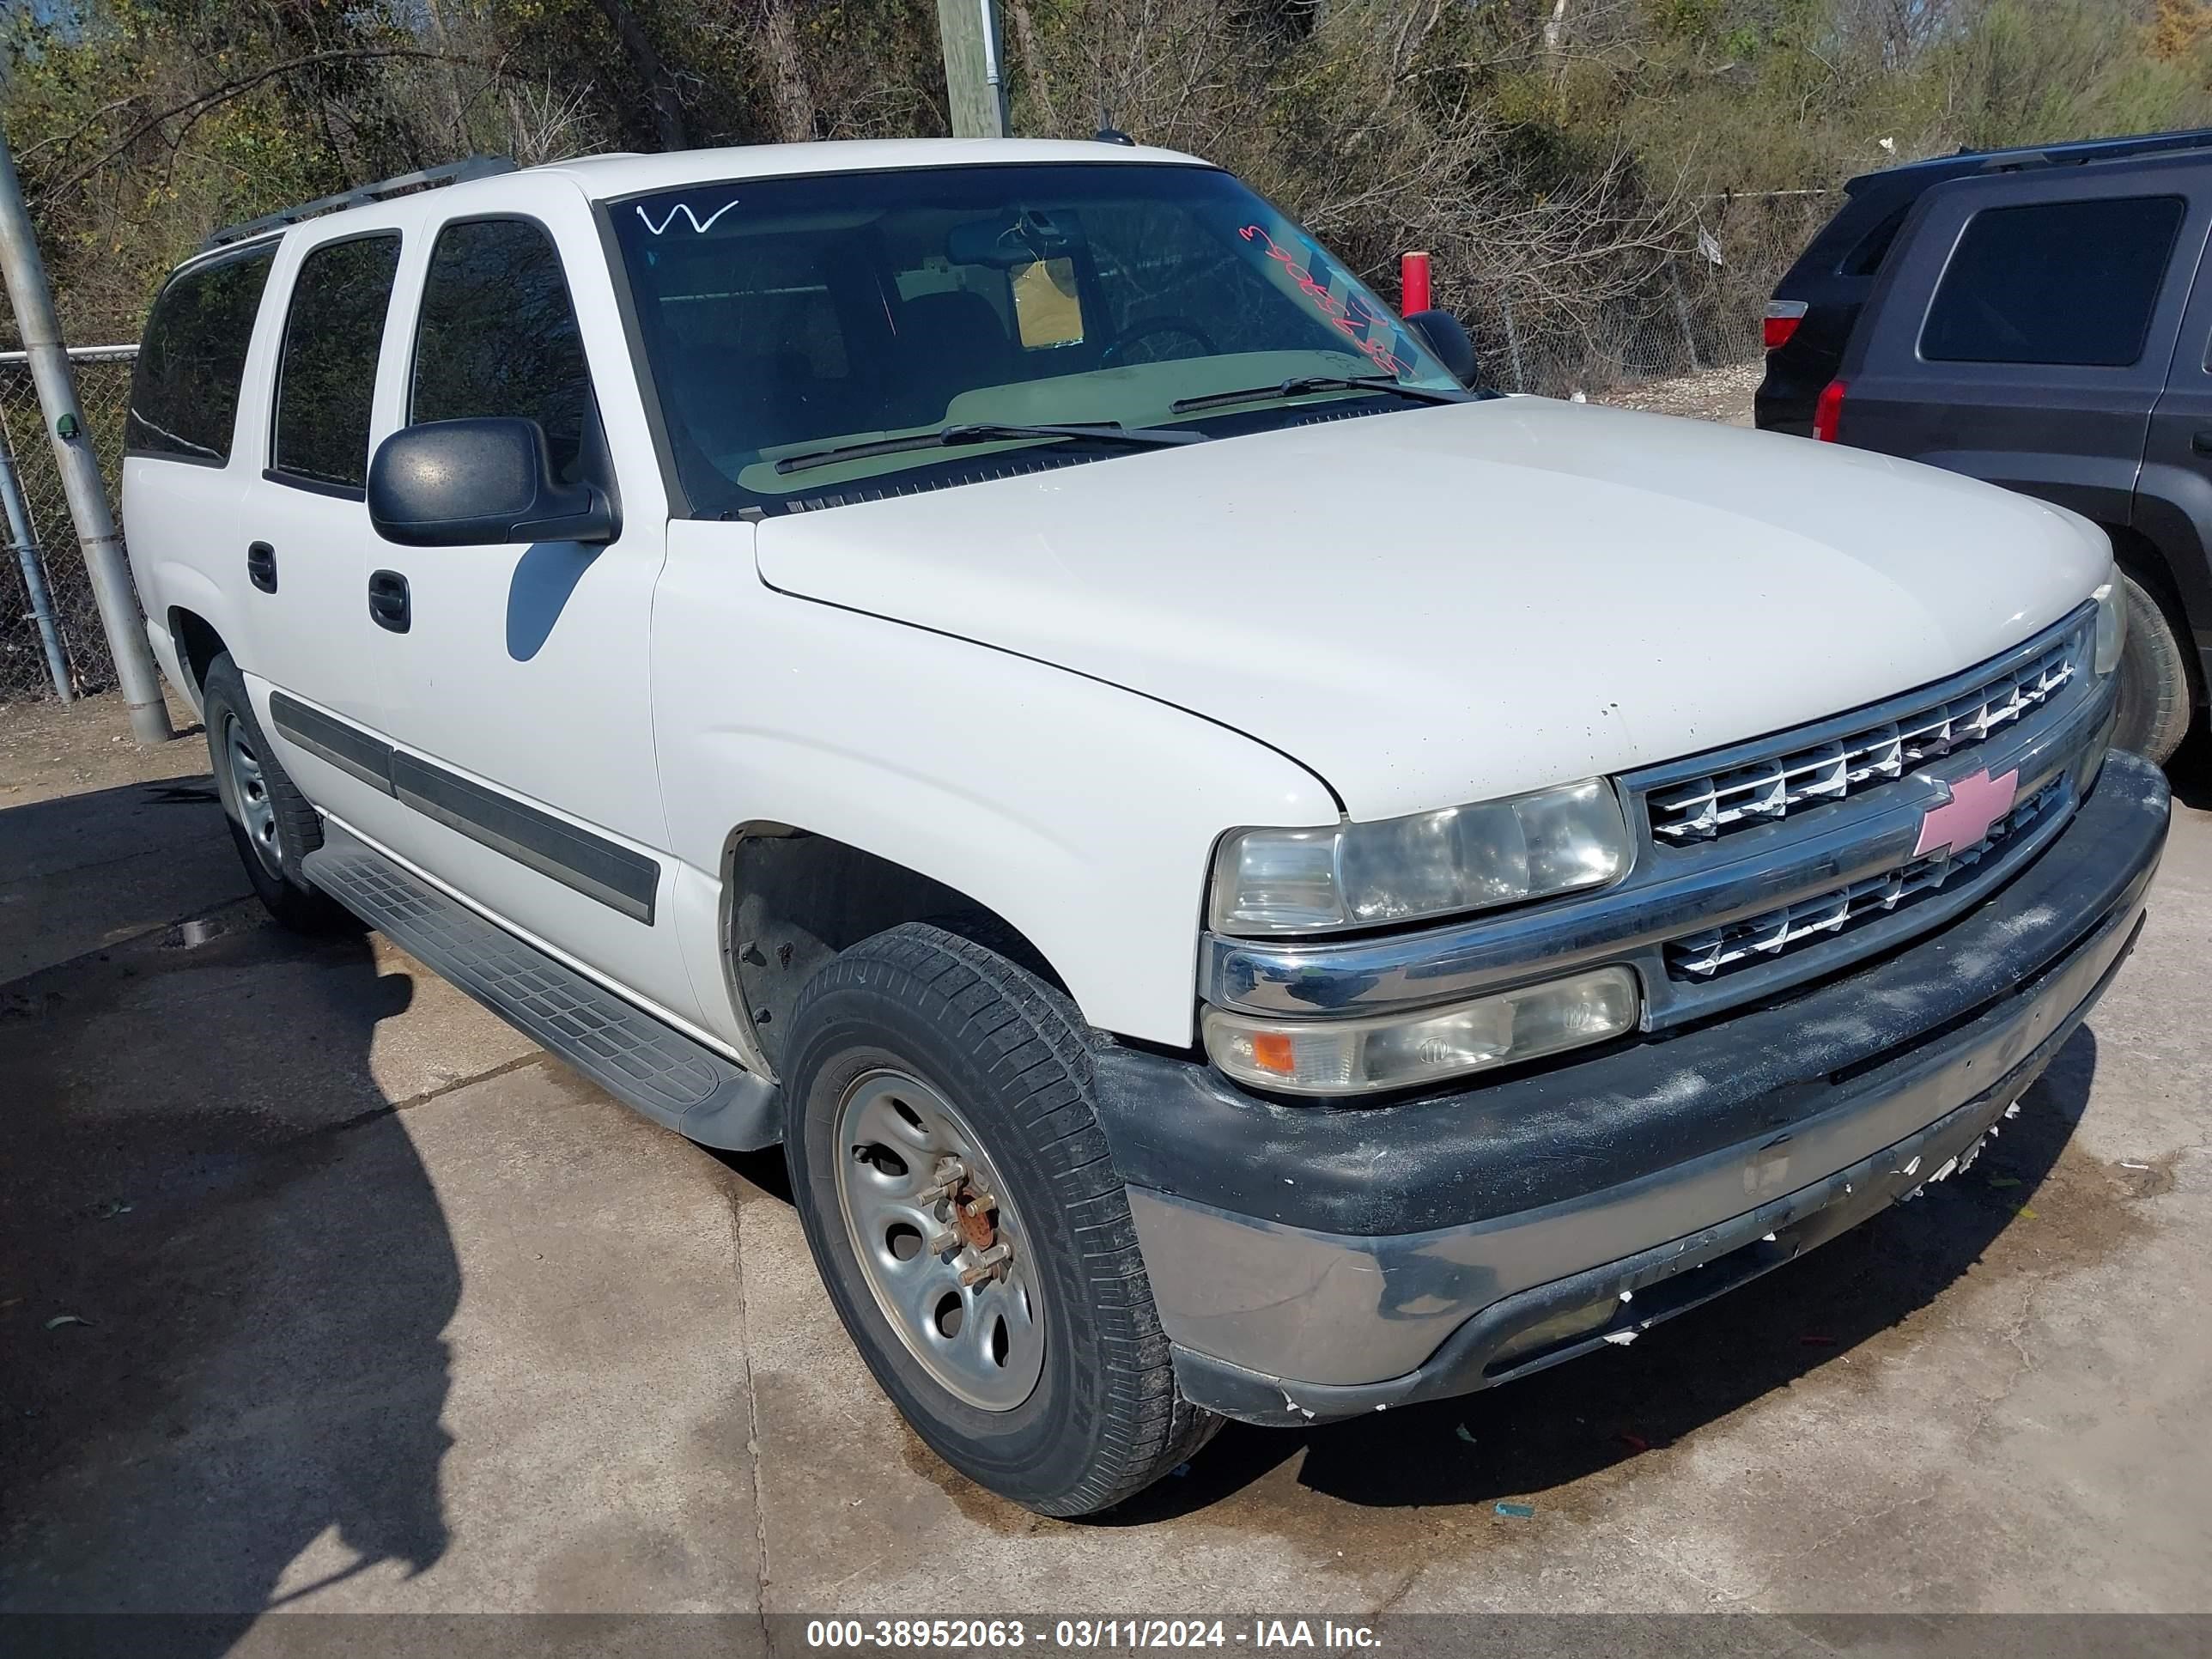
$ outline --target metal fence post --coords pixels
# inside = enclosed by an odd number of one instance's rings
[[[1524,392],[1528,390],[1521,341],[1510,296],[1501,294],[1500,298],[1504,327],[1506,337],[1514,380],[1514,391]]]
[[[1701,374],[1705,370],[1698,349],[1690,310],[1681,286],[1679,274],[1669,263],[1669,281],[1678,323],[1680,329],[1691,371],[1694,374]]]
[[[131,576],[78,402],[37,244],[4,131],[0,133],[0,271],[3,271],[86,566],[128,709],[133,734],[141,744],[167,743],[174,736],[149,643],[141,627]]]
[[[46,654],[50,677],[58,699],[66,704],[73,700],[70,670],[58,633],[51,596],[23,500],[11,450],[0,441],[0,507],[3,507],[8,530]]]

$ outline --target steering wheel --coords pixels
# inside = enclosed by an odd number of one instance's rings
[[[1164,334],[1179,334],[1196,342],[1204,356],[1218,356],[1219,351],[1209,334],[1186,318],[1164,316],[1133,323],[1121,331],[1120,337],[1103,349],[1099,361],[1102,368],[1111,366],[1133,344],[1142,339]]]

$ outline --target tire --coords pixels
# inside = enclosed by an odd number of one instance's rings
[[[325,933],[351,925],[347,913],[309,883],[301,861],[322,843],[320,818],[284,772],[257,720],[240,672],[227,652],[212,660],[202,687],[203,710],[215,779],[231,834],[254,891],[276,921],[303,933]]]
[[[2194,718],[2197,699],[2194,672],[2182,629],[2157,595],[2123,571],[2127,631],[2119,671],[2120,690],[2114,744],[2163,765],[2185,740]]]
[[[1210,1439],[1221,1420],[1182,1399],[1138,1247],[1126,1195],[1092,1106],[1091,1038],[1072,1005],[1036,976],[979,944],[926,923],[908,923],[857,944],[825,965],[803,988],[791,1018],[786,1136],[793,1195],[811,1249],[838,1314],[877,1381],[931,1449],[966,1478],[1040,1514],[1074,1517],[1112,1508],[1169,1472]],[[949,1288],[946,1273],[988,1261],[975,1239],[943,1230],[951,1205],[941,1200],[913,1212],[956,1247],[940,1255],[896,1217],[907,1195],[946,1177],[948,1155],[960,1175],[955,1200],[989,1186],[988,1249],[1006,1246],[1009,1258],[971,1291]],[[910,1294],[940,1314],[901,1318],[893,1304]],[[956,1296],[966,1344],[937,1322]]]

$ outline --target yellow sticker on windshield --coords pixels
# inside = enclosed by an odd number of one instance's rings
[[[1024,349],[1038,349],[1079,343],[1085,336],[1073,264],[1071,258],[1060,258],[1030,263],[1012,271],[1011,279],[1020,341]]]

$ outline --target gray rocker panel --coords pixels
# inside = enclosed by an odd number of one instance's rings
[[[732,1150],[758,1150],[781,1140],[781,1114],[774,1085],[735,1065],[426,884],[334,823],[326,823],[325,844],[302,862],[314,884],[481,1003],[642,1115],[703,1145]]]

